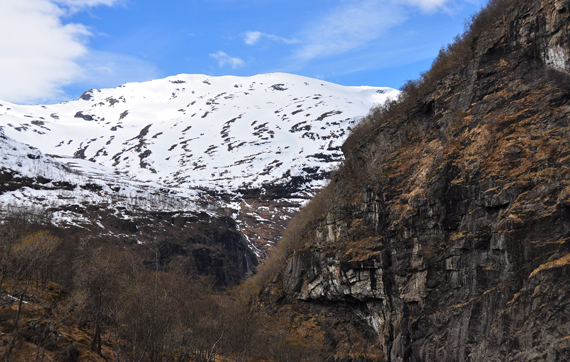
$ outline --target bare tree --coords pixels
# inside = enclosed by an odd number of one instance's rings
[[[74,266],[75,276],[74,280],[75,288],[75,298],[76,304],[82,316],[86,316],[89,320],[92,331],[92,338],[91,349],[96,353],[101,354],[103,329],[114,321],[108,320],[113,317],[111,312],[115,310],[114,305],[117,301],[120,284],[120,273],[121,259],[119,255],[111,250],[93,249],[88,246],[84,245],[78,257]]]
[[[41,277],[41,273],[50,267],[56,258],[55,252],[61,240],[46,231],[40,231],[23,238],[15,243],[11,249],[12,260],[10,266],[10,273],[12,277],[11,293],[13,298],[17,298],[17,309],[14,317],[12,335],[5,356],[5,361],[8,362],[14,347],[21,334],[21,330],[19,324],[22,308],[25,299],[30,289],[32,280],[38,281]]]

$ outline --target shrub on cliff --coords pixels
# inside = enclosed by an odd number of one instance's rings
[[[474,57],[476,43],[483,33],[499,20],[506,9],[514,4],[515,0],[491,0],[485,8],[470,17],[466,22],[464,32],[456,36],[453,42],[441,48],[430,69],[422,74],[418,79],[407,81],[401,88],[402,92],[398,98],[373,108],[351,131],[342,148],[346,159],[340,173],[342,178],[347,178],[357,181],[361,175],[358,170],[361,162],[366,162],[369,166],[375,164],[404,141],[406,136],[411,135],[418,139],[422,137],[418,129],[411,125],[407,124],[406,113],[415,108],[435,89],[437,83],[452,75],[464,72],[469,63]],[[378,136],[375,131],[385,126],[392,128],[392,132],[383,132],[372,146],[365,140],[372,134]],[[363,151],[366,159],[358,159],[355,155],[359,154]],[[359,145],[366,145],[365,150],[359,150]]]

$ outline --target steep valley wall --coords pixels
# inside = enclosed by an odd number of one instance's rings
[[[292,249],[282,269],[261,293],[261,308],[287,321],[300,337],[310,334],[320,347],[319,358],[348,361],[570,361],[570,1],[564,0],[492,1],[497,8],[489,24],[469,41],[471,58],[462,66],[452,70],[410,99],[359,139],[349,140],[344,148],[346,163],[333,177],[328,191],[332,200],[319,218],[304,229],[301,246]]]

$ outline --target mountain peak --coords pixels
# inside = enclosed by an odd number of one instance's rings
[[[288,200],[298,205],[325,185],[327,174],[344,159],[340,147],[353,125],[375,105],[397,96],[399,92],[391,88],[349,87],[291,74],[273,73],[246,77],[226,76],[218,77],[196,74],[183,74],[141,83],[128,83],[112,89],[93,89],[86,92],[77,100],[54,105],[23,106],[4,103],[0,108],[0,128],[6,137],[39,148],[43,154],[57,155],[59,163],[72,163],[77,172],[91,163],[110,172],[105,178],[134,180],[163,189],[194,201],[198,194],[223,195],[225,208],[231,203],[234,213],[240,210],[241,195],[263,195],[268,198]]]

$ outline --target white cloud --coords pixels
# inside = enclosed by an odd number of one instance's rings
[[[70,12],[75,12],[80,11],[86,8],[99,6],[103,5],[104,6],[110,6],[114,5],[119,2],[121,2],[124,0],[47,0],[62,6],[60,7],[68,8]]]
[[[292,53],[292,68],[301,68],[306,63],[316,59],[331,57],[366,48],[369,44],[386,35],[390,29],[401,24],[411,16],[411,9],[418,9],[424,12],[431,12],[442,9],[447,10],[446,5],[452,0],[340,0],[338,6],[306,26],[299,36],[299,47]],[[258,32],[246,33],[246,44],[252,44],[258,41],[265,34]]]
[[[337,8],[311,25],[304,31],[302,45],[294,54],[294,58],[304,62],[317,58],[341,54],[354,49],[361,47],[385,34],[388,29],[403,22],[406,18],[404,11],[390,1],[380,0],[343,1],[343,6]]]
[[[406,3],[410,5],[418,7],[423,10],[429,12],[433,11],[439,8],[443,8],[445,5],[449,0],[399,0],[399,2]]]
[[[16,1],[0,1],[0,99],[18,103],[44,102],[59,98],[63,95],[62,87],[69,84],[82,75],[82,70],[75,60],[87,53],[86,40],[91,34],[82,24],[63,24],[61,19],[67,12],[81,8],[99,5],[112,5],[118,0],[18,0]]]
[[[100,5],[104,5],[109,6],[113,5],[119,1],[117,0],[53,0],[53,2],[63,5],[69,6],[82,7],[92,7]]]
[[[245,44],[249,45],[253,45],[259,42],[262,38],[266,38],[278,42],[282,42],[286,44],[294,44],[299,41],[296,39],[289,39],[272,34],[268,34],[257,31],[249,31],[243,34],[242,34],[244,38]]]
[[[245,33],[244,34],[244,39],[246,44],[248,45],[252,45],[256,43],[260,40],[263,33],[262,33],[258,31],[250,31]]]
[[[209,55],[214,58],[218,61],[219,67],[224,67],[222,66],[228,65],[233,69],[235,69],[243,66],[246,63],[241,59],[236,57],[232,57],[222,51],[218,51],[217,53],[211,54]]]
[[[73,78],[80,74],[80,68],[72,61],[85,53],[84,39],[89,33],[83,25],[75,24],[63,25],[58,18],[64,14],[60,8],[45,0],[0,1],[0,80],[0,99],[15,102],[27,102],[48,97],[52,94],[60,92],[59,87],[71,82]]]

